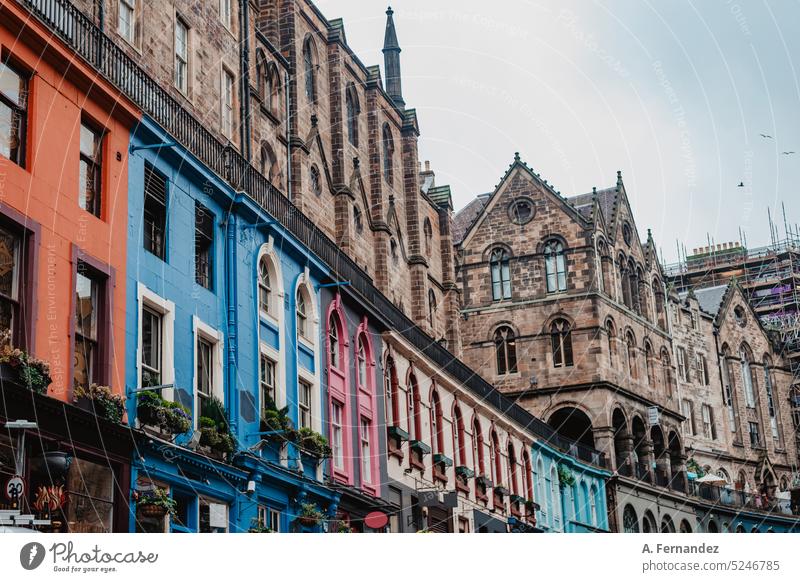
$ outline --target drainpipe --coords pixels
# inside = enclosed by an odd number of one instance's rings
[[[238,436],[237,432],[239,412],[237,381],[238,374],[237,363],[237,322],[238,318],[237,305],[237,283],[236,278],[237,268],[236,238],[237,226],[236,215],[230,209],[225,220],[226,232],[226,240],[225,249],[226,257],[225,280],[225,289],[227,316],[227,359],[226,384],[228,388],[228,401],[230,405],[228,409],[231,433]]]
[[[290,77],[288,71],[284,75],[285,79],[284,83],[285,101],[285,106],[286,110],[285,117],[285,135],[287,146],[287,180],[286,195],[289,201],[292,201],[292,149],[290,125],[291,105],[289,86]]]
[[[241,72],[240,87],[240,114],[241,118],[240,129],[240,134],[241,150],[245,158],[249,161],[251,160],[251,143],[249,79],[249,0],[239,0],[239,25],[241,40],[239,44],[240,50],[240,68]]]

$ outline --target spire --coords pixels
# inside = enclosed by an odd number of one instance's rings
[[[402,109],[405,108],[405,103],[402,97],[400,63],[400,54],[401,50],[397,38],[393,17],[393,10],[389,6],[386,12],[387,17],[385,37],[383,51],[386,82],[386,92],[396,105]]]

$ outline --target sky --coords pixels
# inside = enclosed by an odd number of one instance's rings
[[[780,238],[784,238],[782,202],[791,228],[800,221],[800,57],[800,0],[660,0],[494,0],[398,0],[392,3],[401,52],[403,94],[407,107],[416,109],[420,125],[420,160],[430,160],[438,184],[450,184],[457,211],[478,194],[492,191],[513,159],[514,152],[566,197],[613,185],[620,169],[642,239],[650,227],[667,264],[677,259],[679,243],[689,251],[712,242],[738,241],[740,227],[750,248],[771,243],[768,208],[776,222]],[[381,64],[386,3],[373,0],[315,0],[326,18],[344,18],[347,42],[366,65]]]

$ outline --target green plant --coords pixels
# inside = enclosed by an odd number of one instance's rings
[[[566,467],[562,465],[558,465],[557,470],[560,485],[567,487],[569,487],[575,484],[575,478],[571,470]]]
[[[302,503],[300,509],[298,516],[301,520],[317,524],[324,519],[324,515],[317,505],[314,503]]]
[[[166,489],[160,488],[155,488],[155,489],[141,493],[137,502],[138,506],[144,506],[149,505],[163,508],[171,515],[175,515],[177,508],[177,501],[171,497]]]
[[[694,458],[691,458],[686,461],[686,465],[687,471],[693,472],[699,477],[705,476],[705,472],[703,469]]]
[[[218,427],[224,425],[227,430],[228,422],[227,411],[222,401],[214,395],[210,397],[201,399],[200,416],[202,417],[211,418]]]
[[[0,364],[6,364],[15,371],[19,383],[40,394],[46,394],[47,388],[51,383],[49,363],[31,356],[24,350],[11,346],[11,332],[5,329],[0,335]]]
[[[273,530],[264,524],[263,521],[257,518],[253,518],[251,521],[251,525],[249,529],[248,528],[248,533],[273,533]]]
[[[332,452],[330,445],[325,437],[309,428],[304,427],[297,430],[297,441],[300,447],[306,452],[314,456],[321,458],[331,457]]]
[[[213,450],[222,453],[232,453],[235,449],[235,443],[233,438],[228,432],[226,427],[218,424],[211,417],[202,416],[198,421],[200,433],[201,433],[200,442],[200,446],[207,446]]]
[[[297,435],[292,422],[288,415],[288,407],[284,407],[280,409],[276,408],[273,401],[270,400],[262,411],[261,420],[261,431],[276,433],[268,436],[275,440],[289,442],[297,442]]]
[[[167,401],[154,391],[144,391],[139,393],[137,407],[137,417],[142,424],[158,427],[171,434],[183,434],[191,428],[191,417],[188,410],[179,403]]]
[[[95,411],[112,422],[121,423],[125,412],[125,399],[120,395],[112,393],[111,389],[107,386],[102,386],[92,383],[88,387],[82,386],[77,386],[74,391],[75,398],[85,398],[92,401],[94,405]]]

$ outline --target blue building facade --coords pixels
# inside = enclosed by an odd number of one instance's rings
[[[145,431],[133,463],[132,480],[131,530],[162,530],[164,519],[150,519],[141,508],[152,504],[153,497],[168,497],[171,511],[166,527],[171,531],[319,530],[324,522],[320,518],[335,510],[339,494],[322,484],[325,441],[319,438],[323,428],[323,391],[320,373],[319,285],[327,274],[320,263],[295,243],[244,194],[236,192],[179,147],[153,122],[145,118],[133,133],[129,169],[129,241],[127,295],[126,379],[129,418]]]
[[[606,495],[606,482],[611,474],[607,471],[583,462],[556,449],[537,439],[532,446],[532,459],[534,475],[534,496],[539,506],[536,512],[537,527],[540,531],[574,533],[609,532],[607,500]]]

